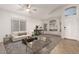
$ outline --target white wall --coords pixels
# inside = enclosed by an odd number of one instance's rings
[[[55,17],[56,18],[60,17],[59,21],[62,23],[61,28],[62,32],[61,33],[59,32],[50,32],[53,34],[58,34],[59,35],[60,33],[62,38],[66,38],[70,39],[79,40],[79,5],[65,5],[65,6],[56,10],[52,13],[50,15],[49,19],[48,19],[44,21],[48,23],[49,20]],[[68,8],[69,7],[73,7],[71,6],[76,6],[77,8],[77,15],[75,16],[69,17],[65,17],[64,14],[64,9]],[[67,19],[71,20],[70,19],[72,20],[68,22],[72,23],[70,24],[71,28],[68,30],[70,33],[69,35],[68,32],[67,33],[66,31],[67,35],[66,37],[65,35],[64,31],[65,33],[64,28],[64,23],[65,25],[64,20],[66,20]],[[48,33],[50,33],[49,31]]]
[[[59,32],[51,32],[53,34],[58,34],[59,35],[60,34],[62,38],[67,38],[77,40],[79,40],[79,5],[65,5],[65,6],[54,11],[53,13],[49,14],[50,16],[46,21],[45,19],[44,23],[48,23],[50,19],[53,19],[55,17],[56,18],[60,17],[59,21],[62,23],[61,28],[62,32],[61,33]],[[73,7],[71,6],[76,6],[77,8],[77,14],[74,18],[74,16],[70,17],[65,17],[64,14],[64,9],[68,8],[69,7]],[[71,28],[68,30],[70,33],[69,35],[66,31],[67,35],[66,37],[64,33],[65,32],[64,29],[64,20],[67,20],[65,19],[70,19],[72,20],[68,22],[72,23],[70,24]],[[49,31],[46,33],[50,33]]]
[[[63,24],[62,23],[63,27],[62,25],[62,32],[63,30],[62,34],[62,38],[63,37],[71,39],[79,40],[79,5],[68,5],[64,7],[63,10],[62,22]],[[77,15],[76,16],[66,17],[64,15],[64,9],[71,7],[73,6],[76,6],[77,8]],[[64,22],[63,21],[66,20],[72,20],[68,22],[70,22],[70,24],[71,28],[67,31],[71,32],[66,34],[68,35],[66,35],[63,33],[65,32],[63,26],[64,28]]]
[[[76,5],[72,4],[74,5],[66,5],[63,7],[58,9],[51,14],[51,17],[60,17],[60,20],[62,24],[61,27],[62,32],[61,33],[61,37],[63,38],[67,38],[77,40],[79,40],[79,5],[78,4]],[[69,7],[73,7],[71,6],[76,6],[77,8],[77,15],[75,16],[69,17],[65,17],[64,14],[64,9],[68,8]],[[72,24],[69,26],[71,26],[70,30],[69,28],[70,34],[67,33],[67,36],[65,36],[64,31],[64,20],[66,20],[67,19],[71,19],[71,21],[68,21]],[[58,35],[58,32],[57,33]]]
[[[11,32],[11,19],[14,18],[25,19],[25,16],[20,15],[15,13],[13,13],[3,10],[0,9],[0,39],[1,37],[0,41],[5,35],[6,34],[10,34]]]
[[[27,19],[27,33],[31,34],[34,30],[36,25],[42,26],[42,21],[41,20],[29,17]]]
[[[13,17],[21,19],[19,18],[24,19],[26,19],[26,24],[27,22],[26,28],[28,33],[34,32],[33,31],[36,25],[38,25],[42,26],[42,22],[44,21],[41,21],[41,20],[29,17],[20,15],[20,14],[8,12],[9,11],[1,10],[0,8],[0,38],[4,38],[2,37],[6,36],[4,35],[7,34],[11,33],[11,20]],[[59,21],[62,21],[62,27],[61,30],[62,28],[62,33],[61,34],[63,38],[64,36],[64,28],[63,30],[64,25],[63,20],[66,20],[62,17],[64,17],[64,12],[63,12],[65,8],[72,6],[74,5],[67,5],[68,6],[66,6],[62,8],[60,8],[54,11],[54,12],[50,14],[49,13],[50,17],[43,22],[48,22],[46,23],[50,22],[48,21],[54,18],[58,18]],[[79,40],[79,5],[76,5],[74,6],[77,6],[77,15],[75,19],[74,17],[73,24],[70,26],[75,27],[70,29],[71,30],[71,34],[69,34],[68,38],[73,39]],[[52,34],[56,34],[60,35],[60,32],[47,32]],[[3,40],[0,39],[0,40],[1,41]]]
[[[41,23],[41,21],[37,19],[34,19],[29,17],[29,18],[26,16],[15,13],[7,11],[8,10],[1,10],[0,8],[0,42],[4,41],[3,40],[2,38],[7,34],[10,34],[11,32],[11,19],[15,18],[20,19],[25,19],[26,21],[26,31],[30,33],[33,31],[36,25],[40,25]]]
[[[45,31],[46,34],[52,34],[57,35],[61,35],[60,29],[60,25],[62,13],[62,8],[60,9],[58,9],[53,12],[50,14],[49,13],[49,18],[43,21],[45,22],[42,23],[47,23],[48,25],[48,31]],[[57,21],[58,27],[58,31],[49,31],[49,21],[53,19],[56,19]]]

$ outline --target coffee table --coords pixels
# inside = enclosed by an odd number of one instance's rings
[[[50,44],[48,43],[52,42],[46,37],[38,37],[38,40],[35,40],[31,42],[27,42],[27,52],[28,52],[32,51],[30,52],[34,54],[36,53],[39,53],[40,49],[41,50],[48,45]]]

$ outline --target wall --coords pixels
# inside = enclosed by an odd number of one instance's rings
[[[63,10],[62,23],[63,23],[62,25],[62,29],[63,33],[62,31],[62,37],[65,38],[63,37],[71,39],[79,40],[79,5],[68,5],[64,7]],[[69,7],[73,7],[71,6],[76,6],[77,8],[77,15],[73,16],[67,17],[64,16],[64,9],[68,8]],[[68,24],[72,27],[69,29],[68,30],[68,34],[66,31],[67,35],[64,34],[64,32],[65,32],[63,27],[66,26],[64,24],[64,20],[69,20],[70,24]],[[69,34],[69,32],[70,32],[70,33]]]
[[[31,34],[34,30],[36,25],[42,26],[42,21],[41,20],[29,17],[27,19],[27,33]]]
[[[62,29],[61,33],[59,32],[50,32],[53,34],[61,35],[62,38],[66,38],[70,39],[79,40],[79,5],[65,5],[65,6],[56,10],[50,14],[49,13],[50,17],[48,19],[44,20],[44,23],[48,23],[50,19],[54,18],[54,17],[59,19],[59,20],[61,23],[61,31]],[[76,6],[77,8],[77,15],[75,16],[69,17],[65,17],[64,14],[64,9],[69,8],[67,7],[71,7],[72,6]],[[71,21],[69,21],[70,23],[71,28],[67,30],[69,31],[65,33],[67,33],[67,35],[65,35],[64,26],[65,22],[64,24],[64,20],[70,20],[71,18]],[[46,33],[50,33],[48,30]],[[58,18],[59,16],[61,18]],[[68,33],[69,32],[71,33]]]
[[[12,13],[5,10],[1,10],[0,8],[0,42],[1,40],[5,35],[6,34],[10,34],[11,32],[11,19],[14,18],[25,19],[25,16],[20,15],[16,13]]]
[[[26,27],[26,31],[30,33],[33,31],[36,25],[40,25],[41,23],[41,21],[40,20],[29,17],[19,14],[7,11],[8,10],[4,10],[0,9],[0,42],[4,41],[3,40],[2,38],[6,35],[4,34],[10,34],[11,32],[11,19],[15,18],[19,19],[23,19],[26,20],[26,24],[27,22]]]
[[[57,35],[61,35],[60,29],[60,25],[62,13],[62,8],[61,8],[59,9],[58,9],[54,11],[50,14],[49,13],[49,18],[43,21],[45,22],[42,23],[47,23],[48,25],[48,31],[45,31],[46,34],[52,34]],[[58,27],[58,31],[49,31],[49,21],[53,19],[56,19],[57,21]]]
[[[72,4],[72,5],[66,5],[61,8],[60,8],[54,11],[51,15],[51,17],[60,17],[59,21],[61,22],[61,29],[62,30],[60,34],[61,34],[61,36],[62,38],[74,39],[74,40],[79,40],[79,5],[78,4],[75,5],[75,4]],[[72,17],[66,17],[64,16],[64,9],[68,8],[68,7],[76,6],[77,7],[77,15],[76,16],[72,16]],[[67,20],[70,20],[69,22],[71,27],[70,29],[67,30],[71,33],[69,35],[68,32],[66,32],[67,33],[67,36],[65,35],[64,26],[65,23],[64,23],[64,20],[68,19]],[[53,33],[56,34],[56,33]],[[57,33],[58,34],[58,32]],[[70,19],[71,19],[71,20]]]
[[[47,22],[48,24],[49,20],[51,20],[53,18],[58,18],[59,21],[62,22],[62,27],[61,25],[62,29],[61,27],[62,32],[61,33],[59,32],[48,32],[48,33],[60,35],[60,33],[63,39],[64,37],[64,22],[62,21],[66,20],[64,18],[64,9],[68,7],[73,6],[73,5],[68,5],[62,8],[60,8],[56,10],[50,14],[48,15],[51,16],[47,19],[43,21],[41,21],[41,20],[29,17],[25,16],[15,13],[10,12],[3,10],[0,9],[0,41],[3,41],[1,40],[5,35],[6,34],[12,33],[11,32],[11,20],[13,17],[21,19],[19,18],[23,19],[22,18],[26,20],[27,25],[26,26],[27,32],[29,33],[33,32],[34,29],[36,25],[38,25],[42,26],[42,22],[45,23],[43,22]],[[74,18],[72,22],[74,23],[70,26],[74,28],[68,29],[71,31],[71,35],[70,33],[68,37],[67,35],[67,38],[79,40],[79,16],[78,18],[79,14],[79,5],[74,5],[76,6],[77,6],[77,16],[75,17]],[[72,18],[71,17],[71,19],[72,19]]]

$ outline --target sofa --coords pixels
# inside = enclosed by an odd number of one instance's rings
[[[20,32],[15,32],[11,33],[12,39],[12,41],[16,41],[21,40],[27,37],[28,36],[30,35],[26,33],[28,32],[22,32],[24,31]]]
[[[27,32],[26,32],[20,31],[22,32],[14,32],[10,34],[5,35],[4,40],[4,45],[6,52],[6,53],[11,54],[25,54],[26,52],[26,44],[25,46],[22,42],[22,39],[25,39],[28,35],[29,37],[29,33],[27,36]]]

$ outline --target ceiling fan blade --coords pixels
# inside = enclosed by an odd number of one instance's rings
[[[27,4],[27,8],[29,8],[30,10],[31,6],[30,4],[29,4]]]
[[[33,9],[33,11],[37,11],[37,9]]]
[[[22,8],[18,8],[19,11],[24,11],[24,9]]]
[[[23,8],[26,6],[23,4],[19,4],[20,7]]]
[[[26,11],[26,13],[34,13],[38,10],[34,8],[30,5],[32,4],[19,4],[20,8],[18,9],[21,11]]]

